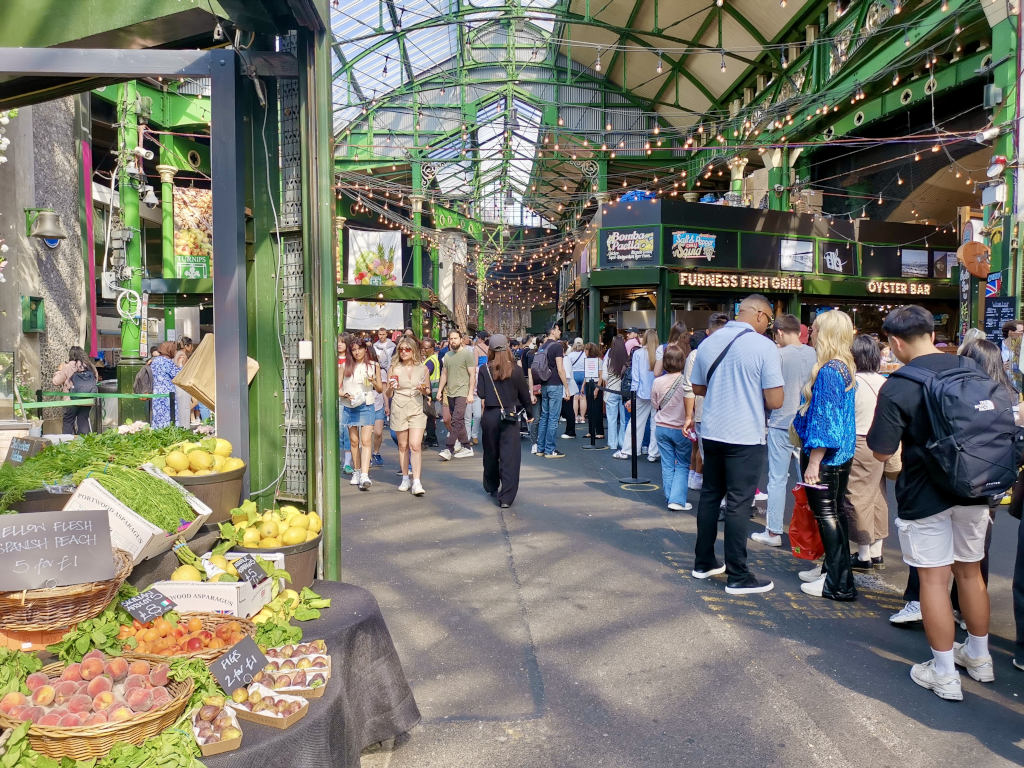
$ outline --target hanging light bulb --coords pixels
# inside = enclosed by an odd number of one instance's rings
[[[781,57],[781,65],[784,70],[788,68],[788,62],[786,57],[784,53]]]
[[[882,194],[880,194],[877,201],[877,203],[880,207],[883,203],[883,199],[881,195]]]
[[[724,0],[716,0],[716,6],[720,8],[723,7],[724,3]]]
[[[902,9],[901,4],[901,0],[896,0],[892,11],[893,15],[899,15]]]
[[[898,71],[896,74],[895,72],[892,81],[892,86],[895,87],[899,84],[900,80],[900,77]]]
[[[904,182],[900,174],[898,172],[897,183],[899,185],[903,185]]]
[[[724,53],[723,49],[721,56],[721,62],[720,69],[722,73],[726,73],[727,69]]]
[[[656,74],[661,75],[663,72],[663,64],[660,50],[658,52],[658,62],[656,68]]]
[[[909,47],[911,43],[910,40],[908,30],[904,29],[904,46]]]
[[[606,132],[610,132],[612,129],[612,125],[610,121],[610,120],[606,122],[605,127]]]
[[[944,13],[948,11],[948,0],[942,0],[940,7],[940,11]]]
[[[602,69],[600,55],[598,55],[595,64],[595,70],[599,73]]]
[[[957,15],[955,23],[954,32],[955,35],[958,35],[963,31],[959,19],[959,15]]]
[[[786,8],[787,4],[787,0],[780,0],[780,7],[782,8]]]

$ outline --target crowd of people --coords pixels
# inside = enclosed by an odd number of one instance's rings
[[[741,301],[735,319],[716,311],[698,333],[677,322],[663,343],[654,329],[610,333],[603,345],[563,340],[561,326],[521,341],[481,331],[469,338],[455,329],[437,347],[433,340],[379,330],[375,340],[350,334],[338,339],[344,462],[353,484],[368,491],[370,466],[381,461],[379,447],[387,419],[399,454],[399,490],[424,495],[422,445],[438,447],[444,430],[443,462],[471,458],[477,445],[483,450],[483,489],[504,509],[516,500],[524,437],[538,458],[561,459],[559,440],[577,438],[577,427],[585,426],[587,438],[603,441],[617,459],[645,458],[661,463],[663,499],[670,512],[690,511],[689,491],[697,492],[694,579],[726,575],[725,592],[740,595],[770,591],[775,585],[747,568],[748,529],[755,501],[766,501],[765,528],[749,535],[749,540],[766,547],[782,547],[787,499],[795,475],[813,515],[823,554],[814,567],[798,572],[804,594],[842,602],[858,599],[854,573],[884,568],[883,546],[890,535],[886,480],[895,480],[896,527],[903,558],[910,567],[904,608],[889,618],[893,624],[922,621],[933,658],[911,668],[911,679],[946,700],[962,699],[958,666],[982,683],[995,680],[988,640],[987,556],[995,510],[1006,503],[1017,518],[1024,503],[1024,480],[1014,483],[1021,460],[1020,396],[1012,380],[1014,343],[1024,323],[1005,328],[1002,348],[971,328],[959,349],[935,346],[933,315],[920,306],[893,309],[881,327],[887,341],[857,331],[849,315],[839,310],[821,311],[807,328],[793,315],[779,314],[761,294]],[[1024,526],[1013,581],[1020,652],[1013,664],[1024,670]],[[714,553],[720,522],[724,522],[724,563]],[[946,413],[972,406],[978,418]],[[957,625],[968,632],[964,642],[954,642]],[[955,459],[944,446],[952,441],[960,449]],[[757,486],[766,473],[767,494]]]

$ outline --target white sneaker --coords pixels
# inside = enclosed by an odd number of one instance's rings
[[[647,460],[652,463],[659,461],[660,455],[656,455],[652,456],[648,454]]]
[[[620,450],[613,454],[613,458],[623,460],[631,458],[631,455],[627,453]]]
[[[537,444],[533,444],[531,447],[531,454],[532,454],[536,455],[538,452],[538,448]]]
[[[417,480],[413,480],[411,490],[412,495],[417,496],[423,496],[425,492],[420,480],[416,479]]]
[[[405,492],[410,490],[411,484],[410,478],[408,476],[404,476],[398,488],[399,492]]]
[[[920,686],[933,691],[939,697],[946,700],[959,701],[963,699],[960,677],[958,673],[948,677],[940,676],[934,668],[934,659],[925,662],[913,665],[910,671],[911,679]]]
[[[442,460],[447,461],[452,460],[453,456],[452,452],[447,448],[437,453]]]
[[[461,442],[457,440],[454,447],[453,453],[456,453],[462,450],[462,446]]]
[[[472,448],[461,448],[454,453],[454,458],[468,458],[474,456],[474,452]]]
[[[752,540],[765,545],[773,547],[780,547],[782,543],[781,535],[777,534],[772,534],[766,529],[765,531],[752,533],[750,537]]]
[[[918,601],[909,601],[899,612],[892,614],[889,618],[890,623],[895,624],[903,624],[923,621],[920,604]]]
[[[359,470],[354,470],[350,481],[350,485],[357,486],[359,485],[361,474]]]
[[[953,645],[953,656],[955,664],[965,668],[971,678],[980,682],[994,682],[993,658],[989,655],[977,658],[969,656],[966,651],[966,643],[955,643]]]
[[[673,503],[668,503],[667,508],[672,511],[688,511],[692,509],[692,505],[688,502],[684,504]]]
[[[694,569],[690,572],[692,576],[697,579],[706,579],[716,575],[719,575],[726,572],[726,567],[724,564],[705,571]]]
[[[695,490],[701,490],[703,483],[703,477],[702,473],[698,473],[694,472],[692,478],[688,484],[690,489]]]
[[[757,491],[754,496],[754,501],[768,501],[768,494],[764,492]]]
[[[575,435],[563,434],[560,437],[563,439],[574,439]]]
[[[361,477],[359,485],[360,490],[364,491],[368,491],[372,485],[372,482],[368,475],[364,474]]]
[[[821,578],[823,572],[821,564],[811,569],[801,571],[797,574],[800,580],[807,583],[813,582]]]
[[[817,597],[821,597],[823,594],[823,589],[825,581],[825,576],[822,576],[815,580],[801,584],[801,590],[806,594]]]

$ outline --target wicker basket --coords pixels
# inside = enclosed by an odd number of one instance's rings
[[[197,658],[207,662],[211,662],[220,657],[227,650],[226,648],[214,649],[209,649],[166,656],[157,654],[141,653],[129,650],[124,652],[125,659],[143,659],[151,662],[166,663],[176,659],[187,658]],[[241,627],[244,634],[254,638],[257,626],[249,620],[229,615],[206,613],[180,613],[180,619],[187,620],[197,616],[202,622],[203,629],[212,632],[220,625],[235,620]]]
[[[103,757],[108,754],[116,742],[126,742],[139,746],[147,739],[159,734],[174,724],[182,714],[193,691],[193,681],[189,679],[183,681],[171,681],[166,685],[171,696],[170,701],[145,713],[141,713],[127,721],[90,726],[64,727],[32,725],[27,733],[32,749],[54,758],[68,757],[78,760]],[[52,677],[57,676],[63,671],[64,665],[58,663],[46,666],[41,671]],[[0,728],[14,728],[20,724],[0,712]]]
[[[111,580],[52,588],[10,592],[0,592],[0,628],[21,631],[48,631],[58,629],[66,630],[78,622],[98,616],[115,597],[120,587],[132,570],[133,562],[131,554],[116,548],[113,552],[115,567],[115,575]]]

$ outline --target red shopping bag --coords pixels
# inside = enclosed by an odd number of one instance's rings
[[[792,552],[795,557],[807,560],[816,560],[822,557],[824,553],[824,549],[817,523],[808,503],[805,489],[801,484],[791,489],[795,500],[792,518],[789,530],[789,534]]]

